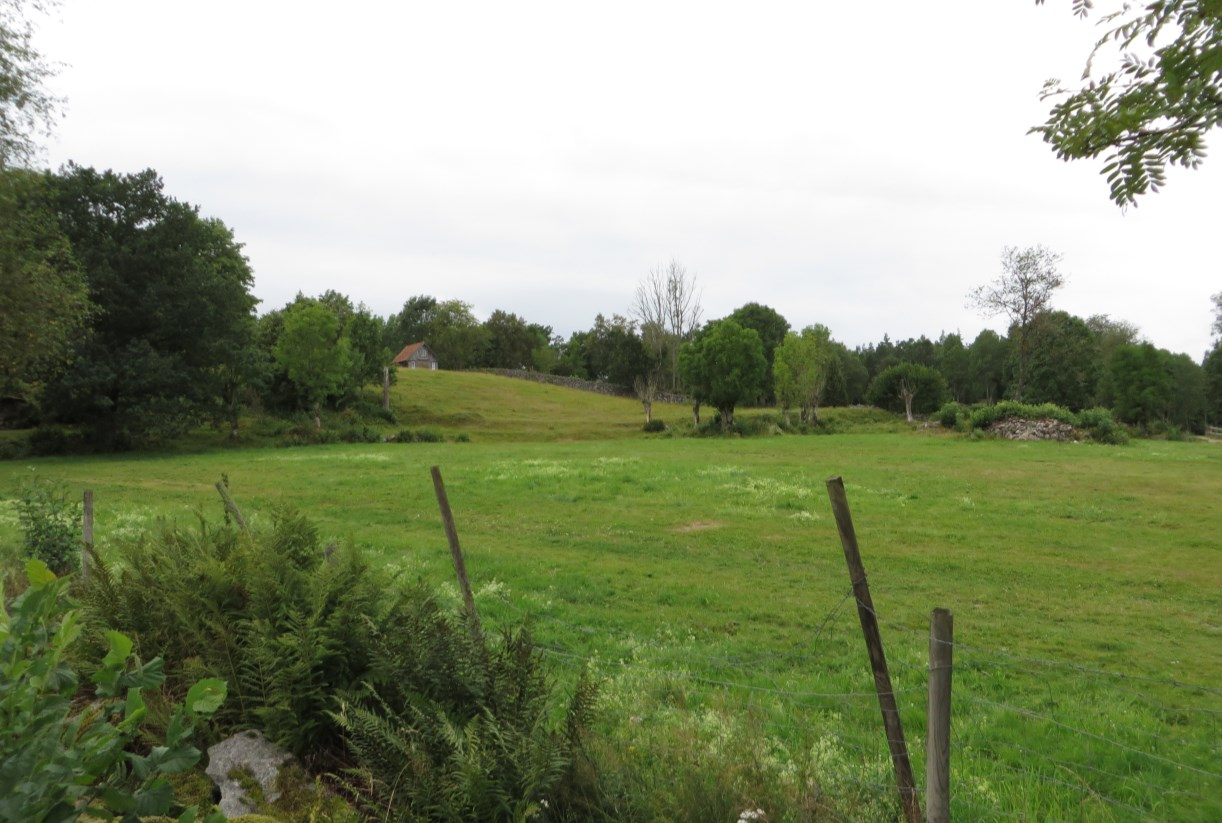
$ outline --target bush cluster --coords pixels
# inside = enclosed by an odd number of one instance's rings
[[[330,770],[357,763],[351,778],[376,819],[452,819],[523,820],[544,800],[589,794],[564,788],[585,773],[576,767],[594,691],[584,683],[566,710],[525,628],[488,640],[463,617],[447,613],[428,589],[388,577],[353,546],[324,546],[308,519],[288,512],[277,515],[269,532],[254,536],[230,526],[169,527],[117,547],[115,556],[101,559],[79,590],[92,626],[86,650],[96,658],[105,654],[104,629],[123,631],[139,653],[164,656],[167,688],[175,695],[202,673],[229,681],[230,697],[216,718],[224,729],[256,727],[312,767]]]
[[[225,698],[225,684],[217,680],[203,680],[185,691],[183,705],[173,709],[158,746],[134,746],[140,736],[142,722],[149,711],[144,694],[163,683],[162,662],[158,657],[143,663],[132,658],[132,641],[117,631],[106,633],[106,654],[91,670],[92,694],[86,706],[78,706],[80,675],[68,660],[81,634],[80,612],[67,599],[68,580],[58,579],[40,560],[30,560],[25,571],[29,587],[3,608],[0,634],[0,702],[4,707],[4,723],[0,725],[0,819],[17,821],[134,820],[181,811],[180,821],[196,820],[198,810],[175,807],[173,790],[167,776],[187,771],[198,762],[201,752],[190,743],[195,718],[214,712]],[[214,814],[206,818],[207,823],[221,823],[224,815]]]
[[[948,402],[941,407],[935,416],[942,426],[975,435],[990,428],[999,421],[1009,418],[1032,419],[1051,419],[1073,427],[1084,433],[1092,441],[1105,444],[1123,444],[1129,439],[1125,429],[1114,420],[1110,411],[1104,408],[1086,409],[1076,414],[1066,408],[1049,403],[1036,405],[1019,403],[1014,401],[1002,401],[995,404],[969,406],[955,402]]]
[[[61,486],[33,478],[22,487],[17,500],[18,523],[23,535],[23,552],[25,557],[40,560],[57,575],[73,572],[79,568],[82,543],[81,522],[81,504],[70,499],[67,490]]]

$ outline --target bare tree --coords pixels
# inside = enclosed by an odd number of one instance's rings
[[[1057,268],[1063,256],[1040,245],[1021,249],[1006,246],[1001,254],[1002,273],[991,283],[979,287],[969,294],[969,303],[987,317],[1005,314],[1017,331],[1018,373],[1014,399],[1021,401],[1026,377],[1032,341],[1032,323],[1037,316],[1050,308],[1052,292],[1063,286],[1065,281]]]
[[[680,345],[691,336],[700,322],[702,310],[695,283],[695,275],[689,275],[685,266],[673,258],[668,264],[651,269],[648,275],[637,287],[632,308],[633,314],[640,323],[643,340],[658,362],[667,365],[672,391],[678,388],[678,354]]]
[[[658,387],[656,373],[651,373],[643,375],[639,375],[634,378],[633,387],[637,397],[642,401],[646,423],[652,422],[652,403],[656,396]]]

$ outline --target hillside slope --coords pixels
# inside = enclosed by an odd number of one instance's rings
[[[610,396],[484,373],[413,370],[401,370],[391,392],[391,404],[400,428],[415,430],[426,427],[450,438],[463,433],[481,441],[562,441],[593,440],[640,435],[644,417],[641,403],[635,399]],[[681,405],[654,403],[654,417],[672,425],[690,419],[691,409]]]

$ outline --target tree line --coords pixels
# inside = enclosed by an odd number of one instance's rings
[[[0,265],[6,286],[0,293],[0,390],[7,414],[37,425],[73,427],[93,448],[118,449],[170,439],[206,421],[236,429],[242,410],[253,407],[280,414],[360,407],[365,387],[380,384],[393,354],[409,343],[426,342],[446,369],[521,369],[607,382],[636,392],[648,408],[659,390],[690,396],[696,423],[705,404],[728,426],[738,405],[776,406],[802,423],[817,426],[820,407],[869,403],[913,415],[930,413],[949,399],[968,404],[1013,399],[1080,409],[1105,406],[1126,423],[1154,430],[1172,425],[1192,432],[1222,418],[1222,294],[1215,296],[1217,346],[1200,362],[1144,341],[1136,325],[1101,314],[1083,318],[1056,309],[1051,299],[1062,283],[1058,256],[1043,247],[1003,250],[999,277],[968,295],[983,314],[1006,314],[1010,326],[1004,336],[987,329],[968,342],[953,332],[848,347],[823,323],[796,329],[776,309],[754,301],[705,323],[695,276],[674,260],[643,276],[626,314],[597,315],[589,327],[564,337],[509,310],[497,309],[481,321],[468,302],[416,294],[400,310],[384,317],[337,291],[297,298],[258,317],[250,265],[228,227],[168,195],[155,171],[122,174],[69,164],[56,173],[0,169]]]

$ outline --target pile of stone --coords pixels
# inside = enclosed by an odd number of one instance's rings
[[[1071,425],[1048,418],[1030,419],[1014,417],[1007,417],[993,423],[989,431],[995,435],[1006,439],[1023,441],[1042,440],[1070,441],[1078,439],[1076,431]]]

